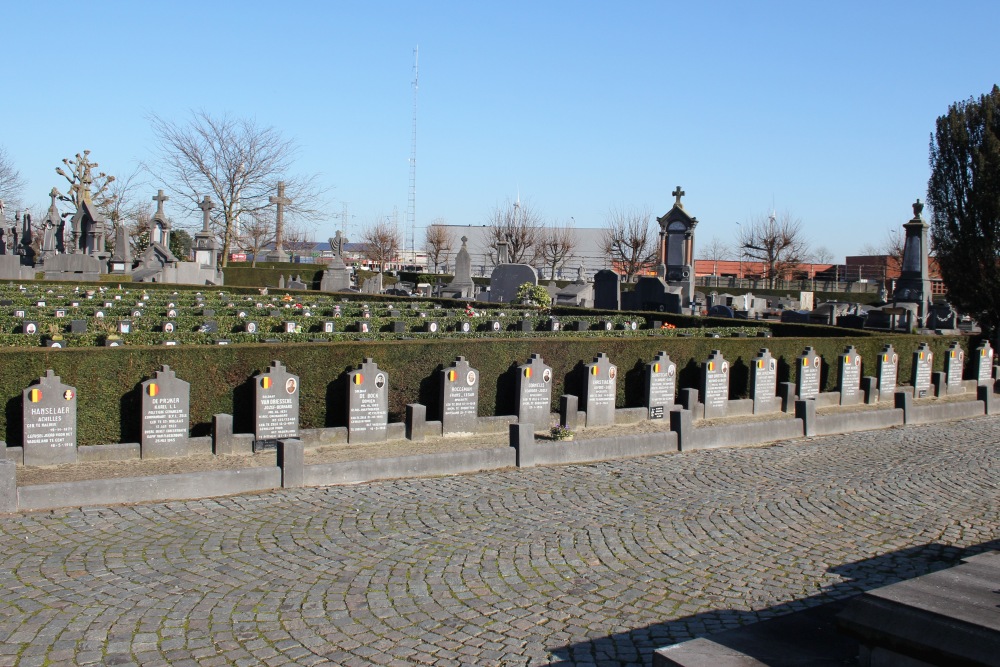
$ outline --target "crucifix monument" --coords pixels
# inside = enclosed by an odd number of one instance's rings
[[[694,230],[698,222],[696,218],[689,215],[681,201],[682,197],[686,194],[678,185],[671,194],[675,197],[674,206],[664,215],[657,218],[660,228],[660,242],[658,250],[658,271],[670,287],[681,287],[682,305],[686,306],[694,298]]]
[[[274,262],[285,262],[289,261],[289,256],[283,247],[283,222],[284,206],[292,203],[291,199],[285,196],[285,184],[282,180],[277,183],[277,196],[270,196],[269,202],[276,205],[276,217],[275,246],[274,250],[267,255],[267,260]]]

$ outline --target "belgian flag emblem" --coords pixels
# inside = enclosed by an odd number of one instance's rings
[[[808,357],[804,357],[802,361],[802,366],[805,367],[809,367],[809,359]]]
[[[532,371],[530,367],[528,367],[524,369],[524,377],[528,379],[530,379],[532,375]]]
[[[889,361],[889,357],[888,354],[884,354],[882,357],[882,359],[883,363],[887,363]]]
[[[707,367],[708,371],[713,371],[715,370],[715,366],[714,362],[709,362],[707,363]]]
[[[29,401],[33,403],[41,402],[42,397],[42,393],[40,389],[31,389],[29,392]]]
[[[261,381],[261,385],[263,389],[270,389],[272,385],[272,380],[270,376],[264,376]]]
[[[596,376],[600,375],[599,374],[599,370],[598,366],[595,365],[591,367],[591,375]]]
[[[660,364],[658,363],[654,363],[652,369],[654,373],[659,373],[660,371]]]
[[[364,383],[364,378],[362,373],[356,373],[353,378],[353,383],[356,385],[360,385]]]
[[[449,370],[447,374],[447,378],[450,382],[454,382],[457,378],[457,374],[455,370]]]
[[[757,369],[762,370],[764,369],[764,361],[762,360],[757,360]]]
[[[153,397],[157,396],[159,392],[159,386],[155,383],[150,383],[147,387],[147,392],[149,396]]]

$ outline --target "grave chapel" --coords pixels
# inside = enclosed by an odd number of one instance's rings
[[[675,197],[674,205],[667,213],[657,218],[660,228],[657,256],[657,275],[666,281],[667,285],[681,289],[682,307],[688,305],[694,297],[694,230],[699,221],[685,210],[680,198],[686,194],[678,185],[671,194]]]

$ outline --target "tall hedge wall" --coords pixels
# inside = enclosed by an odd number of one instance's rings
[[[301,378],[300,424],[305,428],[344,425],[346,409],[345,372],[371,356],[390,376],[390,419],[402,420],[407,402],[427,404],[430,419],[439,416],[437,372],[461,354],[481,373],[480,414],[513,414],[516,410],[516,365],[538,352],[554,370],[553,409],[562,393],[581,393],[584,363],[604,351],[620,369],[618,407],[642,405],[643,364],[664,349],[680,367],[680,387],[697,387],[700,363],[714,349],[720,349],[732,363],[731,395],[734,399],[746,395],[750,362],[760,347],[767,347],[779,360],[779,381],[791,380],[790,363],[809,344],[824,357],[823,386],[828,390],[835,386],[837,372],[829,370],[846,345],[853,343],[864,358],[864,374],[874,374],[874,361],[886,339],[875,337],[773,338],[769,339],[637,338],[558,339],[550,338],[498,340],[480,339],[210,346],[47,349],[0,349],[0,397],[5,407],[0,419],[8,445],[21,444],[21,392],[49,368],[78,391],[78,443],[86,445],[139,441],[139,384],[165,363],[191,385],[191,418],[193,435],[209,434],[213,413],[234,413],[238,430],[251,431],[253,401],[251,377],[277,359]],[[901,383],[910,377],[911,353],[923,338],[915,336],[895,336],[890,338],[899,354]],[[934,337],[926,339],[936,353],[935,370],[941,370],[945,350],[954,338]]]

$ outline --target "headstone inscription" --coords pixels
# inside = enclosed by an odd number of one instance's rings
[[[976,350],[977,360],[977,384],[981,386],[992,386],[993,382],[993,368],[994,352],[989,342],[984,340]]]
[[[276,448],[278,440],[286,438],[297,438],[299,433],[299,377],[288,372],[282,362],[274,360],[268,369],[254,377],[255,387],[254,451]]]
[[[860,389],[860,382],[862,367],[862,360],[854,346],[848,346],[838,358],[838,389],[840,393],[840,405],[855,405],[863,402],[863,395]]]
[[[946,377],[947,394],[951,395],[963,393],[964,391],[962,384],[964,365],[964,351],[957,341],[954,341],[948,349],[945,367]]]
[[[781,407],[780,399],[777,395],[777,361],[766,348],[761,348],[752,363],[750,378],[750,390],[753,401],[753,414],[762,414],[776,411]]]
[[[713,350],[707,360],[702,364],[701,393],[705,411],[705,419],[724,417],[727,413],[729,394],[729,362],[725,360],[720,350]]]
[[[463,434],[476,432],[478,416],[479,372],[471,367],[464,357],[458,356],[451,366],[441,371],[441,418],[443,435]]]
[[[189,432],[190,384],[177,378],[174,371],[164,364],[155,374],[153,378],[142,383],[141,442],[141,458],[181,457],[187,454]]]
[[[930,348],[926,343],[921,343],[913,354],[912,377],[912,382],[915,398],[925,398],[931,396],[931,380],[933,365],[933,353]]]
[[[799,399],[815,398],[820,393],[820,387],[822,359],[811,346],[806,348],[797,359],[796,393]]]
[[[617,394],[617,367],[613,364],[605,353],[599,353],[592,363],[586,364],[586,377],[584,397],[584,407],[586,414],[586,427],[614,425],[615,419],[615,409]]]
[[[541,356],[537,354],[532,354],[528,362],[518,366],[518,422],[522,424],[532,424],[536,432],[548,430],[550,421],[552,398],[552,369],[545,364]]]
[[[75,388],[62,383],[50,368],[36,383],[22,392],[23,410],[23,434],[22,441],[24,466],[42,466],[75,463],[77,459],[77,405]]]
[[[364,443],[383,442],[387,439],[388,407],[388,374],[384,371],[370,358],[366,358],[359,368],[348,373],[348,442],[352,444]]]
[[[877,378],[879,391],[879,400],[882,401],[890,400],[894,395],[896,387],[898,375],[898,354],[891,344],[886,344],[881,352],[878,362]]]
[[[646,403],[649,419],[666,419],[666,414],[675,406],[677,366],[670,358],[665,351],[660,351],[650,363],[646,364]]]

